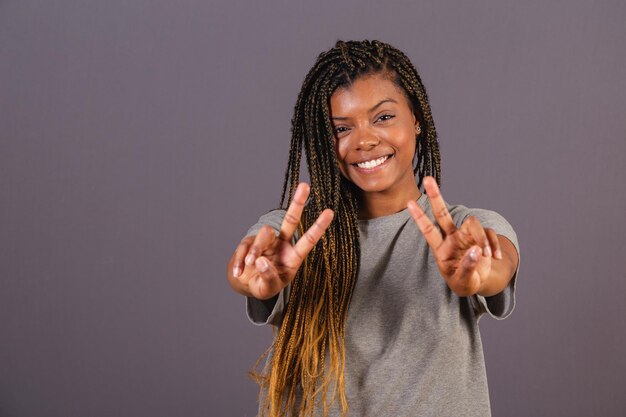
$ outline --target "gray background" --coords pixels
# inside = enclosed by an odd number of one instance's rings
[[[504,322],[481,320],[494,416],[626,416],[626,275],[624,271],[626,116],[626,4],[622,1],[319,1],[315,2],[137,1],[0,1],[0,416],[254,416],[257,387],[245,375],[271,340],[271,330],[250,325],[244,315],[244,299],[230,290],[224,274],[227,259],[249,225],[278,202],[287,156],[291,113],[302,80],[318,53],[332,46],[337,39],[379,38],[404,50],[418,66],[430,94],[443,154],[443,194],[449,202],[494,209],[504,214],[519,232],[523,257],[516,312]]]

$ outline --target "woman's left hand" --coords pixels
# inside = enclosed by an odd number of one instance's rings
[[[468,296],[476,294],[489,295],[483,294],[492,271],[493,261],[502,259],[502,251],[500,242],[494,230],[483,227],[475,217],[471,216],[466,219],[460,228],[456,227],[441,195],[435,179],[431,177],[424,177],[424,186],[430,200],[433,214],[440,229],[434,225],[415,201],[409,201],[408,209],[433,252],[440,272],[450,289],[459,296]]]

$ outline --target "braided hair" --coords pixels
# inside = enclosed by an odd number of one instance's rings
[[[309,173],[311,194],[299,226],[299,235],[312,226],[323,209],[332,208],[335,214],[333,221],[314,249],[309,254],[291,284],[288,300],[282,323],[270,349],[272,353],[263,372],[254,374],[261,387],[262,415],[277,416],[293,415],[312,416],[316,407],[321,406],[325,416],[333,403],[338,399],[344,416],[347,412],[348,406],[345,393],[344,372],[345,362],[344,339],[347,313],[359,270],[360,254],[359,235],[357,223],[359,189],[343,177],[339,169],[330,112],[330,98],[337,89],[348,86],[360,77],[372,74],[385,74],[404,92],[421,127],[421,131],[416,138],[414,170],[419,188],[425,176],[431,175],[440,183],[440,157],[436,132],[427,95],[419,74],[405,54],[390,45],[377,41],[338,41],[334,48],[320,54],[305,79],[298,97],[292,120],[292,138],[280,205],[286,208],[291,202],[299,181],[301,157],[304,148]]]

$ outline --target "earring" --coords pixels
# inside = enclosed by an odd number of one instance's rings
[[[419,124],[416,124],[416,135],[419,135],[421,132],[421,128]]]

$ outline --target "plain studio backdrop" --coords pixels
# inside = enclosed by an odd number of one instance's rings
[[[300,84],[318,54],[340,39],[380,39],[403,49],[419,69],[429,93],[440,137],[444,196],[449,202],[498,210],[513,224],[521,241],[522,261],[515,312],[504,322],[483,317],[481,324],[494,416],[626,416],[625,190],[626,120],[626,4],[622,1],[307,1],[148,1],[4,0],[0,8],[0,415],[15,417],[64,416],[255,416],[257,388],[245,375],[272,340],[272,330],[247,323],[243,298],[230,290],[225,277],[226,262],[245,231],[262,214],[278,205],[288,152],[290,120]]]

